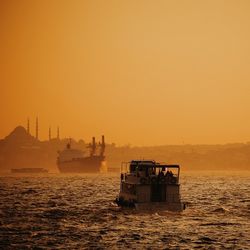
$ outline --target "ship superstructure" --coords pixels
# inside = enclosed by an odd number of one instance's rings
[[[138,209],[153,209],[157,208],[177,211],[181,211],[185,208],[185,204],[181,202],[180,193],[180,186],[179,182],[180,170],[180,165],[173,165],[161,164],[154,161],[136,160],[132,160],[134,161],[122,163],[121,168],[121,173],[120,192],[116,202],[119,206],[124,206],[135,207]]]
[[[89,157],[84,155],[84,151],[76,149],[71,148],[71,142],[69,142],[64,150],[58,152],[57,164],[58,168],[61,173],[76,173],[99,172],[104,164],[105,162],[105,155],[104,157],[105,149],[105,141],[104,136],[102,136],[102,140],[97,146],[95,139],[95,137],[92,138],[92,142],[88,146],[88,147],[90,151]],[[99,154],[97,152],[97,148],[100,147]]]

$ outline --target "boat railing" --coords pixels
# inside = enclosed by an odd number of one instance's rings
[[[127,177],[143,178],[150,179],[154,177],[158,178],[162,177],[162,180],[164,176],[164,178],[167,183],[177,184],[179,183],[180,171],[180,166],[178,165],[169,164],[157,163],[153,161],[145,161],[139,162],[141,161],[137,161],[133,162],[122,162],[121,165],[121,174],[122,178],[127,179]]]
[[[129,173],[129,166],[130,162],[122,162],[121,165],[121,173],[124,174]]]

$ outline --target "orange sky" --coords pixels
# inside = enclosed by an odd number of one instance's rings
[[[225,1],[219,0],[202,1],[132,0],[117,1],[49,0],[34,1],[2,0],[0,4],[0,117],[1,121],[0,138],[4,137],[18,124],[26,125],[27,116],[31,117],[31,127],[34,133],[35,118],[37,114],[40,121],[40,134],[42,139],[48,138],[48,126],[52,125],[52,133],[56,134],[56,126],[60,124],[62,136],[90,140],[91,136],[105,134],[108,141],[119,144],[148,145],[196,143],[250,142],[250,1],[246,0]]]

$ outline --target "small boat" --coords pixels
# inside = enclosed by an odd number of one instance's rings
[[[15,169],[11,169],[11,173],[28,173],[37,174],[44,173],[42,174],[47,173],[48,173],[48,170],[43,168],[17,168]]]
[[[161,164],[154,161],[138,160],[133,160],[130,162],[125,162],[121,164],[121,172],[120,191],[118,196],[115,201],[120,207],[134,207],[137,209],[160,209],[176,211],[183,211],[187,205],[181,201],[180,194],[180,182],[179,184],[180,169],[180,165],[173,165]]]

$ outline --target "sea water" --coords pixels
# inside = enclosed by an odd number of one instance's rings
[[[120,209],[113,202],[119,191],[119,185],[120,179],[119,174],[92,174],[70,176],[57,174],[21,176],[4,175],[0,176],[0,249],[126,249],[250,249],[250,173],[202,173],[198,174],[184,173],[181,178],[181,186],[182,200],[188,203],[185,211],[180,213],[162,211],[142,212],[131,209]]]

